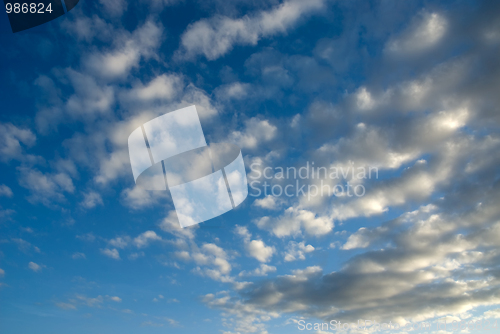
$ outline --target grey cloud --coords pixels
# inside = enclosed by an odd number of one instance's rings
[[[4,162],[8,162],[13,159],[20,160],[25,160],[29,159],[30,155],[25,155],[23,146],[28,147],[35,145],[36,141],[36,137],[34,133],[29,129],[25,128],[20,128],[14,125],[9,123],[5,124],[0,123],[0,144],[1,160]]]
[[[352,321],[359,319],[372,319],[403,322],[413,319],[426,320],[450,314],[458,314],[470,311],[476,307],[497,304],[499,287],[497,264],[492,260],[498,255],[497,244],[498,223],[493,223],[500,213],[493,200],[457,218],[454,214],[442,212],[439,207],[433,206],[422,207],[417,211],[405,214],[396,220],[372,229],[363,229],[357,232],[358,240],[351,235],[346,245],[371,248],[366,252],[349,259],[341,270],[325,274],[320,267],[309,267],[303,270],[296,270],[291,274],[255,283],[239,293],[239,299],[221,300],[219,305],[208,303],[213,307],[224,309],[235,303],[241,303],[249,309],[282,313],[296,313],[308,317],[314,317],[326,320],[337,319]],[[477,268],[483,268],[485,274],[477,278]],[[459,233],[466,225],[470,232],[465,234]],[[492,211],[488,215],[484,217],[484,211]]]

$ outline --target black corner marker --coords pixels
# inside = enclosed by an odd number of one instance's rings
[[[69,11],[72,9],[78,4],[79,0],[65,0],[64,2],[66,6],[68,12]]]
[[[4,0],[5,10],[8,16],[12,30],[15,33],[43,24],[59,17],[65,14],[65,11],[61,0]],[[68,11],[75,7],[79,0],[66,0],[65,4]]]

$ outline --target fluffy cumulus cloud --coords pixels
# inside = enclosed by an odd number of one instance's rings
[[[180,259],[184,261],[193,261],[196,267],[191,271],[202,276],[205,276],[217,281],[228,282],[233,282],[234,280],[229,274],[232,272],[232,267],[229,261],[230,256],[224,249],[213,243],[206,243],[199,247],[192,245],[191,252],[185,251],[176,252],[175,255]]]
[[[257,239],[252,240],[252,235],[246,227],[242,226],[236,226],[234,233],[239,237],[243,239],[244,246],[248,255],[249,256],[254,258],[261,262],[265,263],[270,261],[272,257],[276,252],[275,247],[266,245],[264,241]],[[260,270],[265,270],[263,266]],[[266,266],[267,269],[271,267]]]
[[[268,142],[276,137],[277,133],[277,127],[271,124],[270,124],[268,120],[261,120],[253,118],[246,122],[244,131],[236,131],[231,134],[232,140],[238,145],[243,148],[253,149],[257,148],[259,144]]]
[[[271,195],[267,195],[267,196],[261,199],[258,199],[252,204],[260,208],[272,210],[277,210],[279,205],[279,199]]]
[[[147,231],[137,236],[133,241],[137,248],[142,248],[146,247],[153,241],[158,241],[163,239],[159,236],[153,231]]]
[[[100,250],[102,254],[112,259],[116,260],[120,260],[120,256],[119,251],[115,248],[111,249],[107,248]]]
[[[261,262],[268,262],[274,254],[275,250],[272,246],[268,246],[261,240],[250,240],[252,241],[248,242],[246,246],[248,254],[256,259]]]
[[[105,52],[93,53],[88,56],[85,62],[87,68],[98,76],[108,79],[120,78],[128,75],[131,69],[138,66],[142,58],[148,59],[155,56],[155,51],[160,42],[163,28],[159,25],[149,21],[136,30],[130,35],[125,33],[117,38],[115,47]]]
[[[281,216],[277,217],[265,216],[255,220],[256,225],[261,229],[270,230],[276,237],[281,237],[301,234],[303,230],[307,235],[319,236],[327,234],[331,232],[334,226],[333,220],[325,216],[317,216],[314,212],[292,207],[288,207]]]
[[[288,262],[298,260],[305,260],[305,254],[313,251],[316,249],[311,245],[306,245],[303,241],[298,243],[294,241],[290,241],[285,251],[284,258],[285,261]]]
[[[284,2],[279,6],[268,11],[264,11],[249,15],[236,19],[220,16],[209,19],[200,20],[190,25],[181,38],[182,50],[188,58],[202,53],[208,60],[214,60],[229,52],[236,45],[255,45],[260,39],[278,34],[284,33],[291,28],[304,16],[317,11],[321,10],[324,5],[323,0],[301,1],[291,0]]]
[[[113,301],[118,303],[122,302],[122,299],[120,297],[116,296],[112,296],[108,298]]]
[[[155,78],[150,82],[145,85],[138,83],[131,91],[126,93],[126,96],[138,100],[143,101],[166,100],[170,100],[176,96],[180,89],[183,85],[181,77],[174,75],[168,75],[164,74]]]

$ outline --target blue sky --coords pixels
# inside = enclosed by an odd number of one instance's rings
[[[335,1],[331,0],[235,1],[141,0],[130,4],[123,0],[81,1],[72,11],[57,20],[13,35],[5,14],[0,16],[0,332],[4,333],[302,333],[297,322],[353,322],[359,319],[403,323],[433,322],[432,332],[446,334],[434,328],[437,319],[495,322],[499,315],[500,174],[499,170],[500,4],[496,1]],[[170,192],[149,192],[135,186],[126,140],[134,129],[155,117],[194,104],[197,108],[208,143],[232,143],[241,148],[249,182],[263,191],[264,180],[277,187],[305,185],[305,196],[250,196],[234,210],[193,227],[180,229]],[[278,178],[278,167],[298,169],[313,163],[317,167],[360,170],[376,168],[378,178]],[[364,189],[363,196],[323,196],[312,191],[323,182],[332,187],[349,183]],[[266,180],[261,173],[266,169],[274,176]],[[309,331],[324,334],[334,330]]]

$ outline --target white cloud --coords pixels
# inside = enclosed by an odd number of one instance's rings
[[[102,249],[100,250],[102,254],[106,256],[116,260],[120,260],[120,256],[118,251],[116,248],[112,249],[111,249],[105,248],[107,249]]]
[[[141,257],[144,257],[145,255],[145,253],[143,252],[135,252],[137,253],[132,253],[127,257],[131,260],[135,260]]]
[[[76,306],[72,304],[69,303],[59,302],[55,304],[57,305],[56,306],[64,310],[76,310]]]
[[[267,196],[261,199],[258,199],[253,203],[255,206],[271,210],[275,210],[278,209],[277,204],[277,198],[271,195],[267,195]]]
[[[19,250],[25,253],[30,253],[28,252],[33,251],[37,253],[40,253],[40,249],[29,242],[23,239],[19,238],[13,238],[12,241],[16,244],[17,244]]]
[[[86,258],[85,254],[80,252],[77,252],[72,255],[72,259],[86,259]]]
[[[5,275],[5,271],[4,270],[0,268],[0,277],[3,277]]]
[[[104,114],[111,112],[111,109],[115,102],[115,92],[113,87],[99,84],[94,76],[79,72],[70,68],[65,71],[71,83],[75,93],[68,98],[65,107],[71,117],[82,119],[89,119],[91,120]],[[42,120],[36,120],[39,121],[39,125]]]
[[[124,237],[117,237],[108,241],[108,243],[112,246],[116,248],[124,249],[125,248],[130,244],[131,240],[131,238],[127,236],[122,236]]]
[[[240,300],[233,299],[227,291],[216,294],[208,294],[203,297],[202,301],[211,309],[222,309],[226,317],[226,326],[233,328],[234,333],[267,333],[264,323],[280,316],[279,312],[277,312],[271,309],[265,310],[248,303],[248,304]]]
[[[77,235],[76,238],[87,242],[94,242],[96,239],[95,235],[94,235],[91,233],[86,233],[88,234],[81,235]]]
[[[199,227],[195,226],[187,228],[181,228],[178,220],[176,212],[173,210],[168,212],[168,216],[163,219],[159,225],[160,229],[166,232],[170,233],[181,239],[193,240],[195,236],[195,231]]]
[[[81,303],[89,307],[95,307],[100,308],[104,301],[104,297],[100,295],[94,298],[92,298],[82,295],[77,294],[75,297]]]
[[[240,226],[236,225],[234,233],[242,238],[243,238],[244,246],[249,256],[256,258],[259,262],[268,262],[276,251],[275,247],[268,246],[261,240],[251,240],[252,235],[245,226]],[[267,269],[272,267],[266,266]],[[261,267],[261,269],[265,267]],[[257,272],[257,268],[255,272]]]
[[[278,131],[276,126],[270,124],[268,120],[261,120],[256,118],[252,118],[245,123],[245,130],[242,132],[236,131],[231,134],[231,138],[239,147],[244,148],[252,149],[257,148],[260,143],[266,142],[270,141],[276,137]]]
[[[194,262],[197,266],[191,271],[200,275],[209,277],[214,280],[224,282],[234,282],[234,278],[230,277],[229,275],[232,269],[229,259],[231,258],[224,249],[213,243],[205,243],[200,247],[191,242],[185,245],[190,251],[186,250],[175,252],[174,255],[176,258],[186,262]]]
[[[59,172],[68,174],[69,175],[74,178],[78,177],[78,170],[74,160],[68,159],[58,159],[54,161],[53,160],[51,165]]]
[[[117,296],[114,296],[110,297],[111,300],[115,302],[120,302],[123,300],[119,297]]]
[[[156,77],[145,85],[140,83],[133,87],[130,91],[126,93],[126,98],[134,99],[142,101],[167,100],[171,100],[177,96],[182,91],[185,86],[180,76],[173,74],[171,75],[163,74]]]
[[[64,173],[48,174],[44,174],[36,169],[31,169],[27,167],[18,167],[19,175],[19,183],[21,186],[30,190],[31,194],[28,199],[33,202],[40,202],[47,206],[51,205],[53,201],[57,202],[61,202],[65,200],[64,193],[73,193],[75,188],[74,187],[71,177]]]
[[[224,101],[233,99],[237,100],[245,98],[250,94],[252,89],[252,85],[247,83],[234,82],[232,83],[220,86],[217,88],[216,93],[218,99]]]
[[[27,147],[32,147],[36,141],[36,137],[31,130],[17,127],[9,123],[6,124],[0,123],[0,161],[7,162],[13,159],[21,160],[25,160],[23,145]]]
[[[85,63],[87,68],[93,73],[98,76],[106,79],[110,79],[126,77],[132,68],[138,67],[141,58],[148,59],[157,55],[155,53],[160,43],[163,30],[161,26],[148,20],[144,25],[135,30],[131,36],[124,35],[116,37],[116,45],[114,49],[104,52],[93,53],[86,57]]]
[[[238,19],[232,19],[227,17],[219,16],[209,19],[203,19],[190,25],[181,37],[182,51],[188,58],[200,54],[204,54],[207,59],[214,60],[230,51],[234,45],[256,45],[261,38],[272,36],[280,33],[284,33],[298,23],[299,19],[323,8],[323,0],[312,0],[308,1],[292,0],[284,2],[279,6],[269,11],[263,11],[251,16],[245,16]]]
[[[297,260],[305,260],[305,253],[309,253],[315,250],[315,248],[311,245],[305,245],[304,241],[298,243],[294,241],[290,241],[287,246],[284,254],[284,258],[285,262],[289,262]]]
[[[140,210],[146,208],[151,207],[157,204],[159,200],[163,199],[167,196],[167,192],[155,192],[149,191],[137,186],[131,188],[127,188],[122,191],[121,196],[125,205],[135,210]],[[121,168],[121,162],[119,168]],[[126,162],[129,164],[131,162]]]
[[[235,230],[235,234],[240,236],[241,237],[246,241],[249,241],[251,237],[252,236],[247,227],[243,226],[236,225]]]
[[[320,216],[311,211],[300,209],[293,207],[288,207],[280,217],[273,217],[265,216],[259,219],[255,220],[256,225],[261,229],[270,230],[275,236],[280,237],[302,234],[302,229],[307,235],[320,236],[325,235],[329,233],[333,230],[334,226],[333,220],[327,216]]]
[[[246,244],[246,249],[250,256],[255,258],[256,259],[261,262],[268,262],[271,258],[275,252],[275,248],[270,246],[266,246],[264,242],[261,240],[252,240]]]
[[[99,193],[91,191],[87,193],[84,193],[84,198],[80,205],[87,209],[90,209],[95,207],[98,205],[103,205],[103,201],[102,198]]]
[[[106,13],[113,17],[119,17],[123,15],[123,14],[127,9],[127,2],[124,0],[99,0],[99,2],[104,9]]]
[[[0,186],[0,196],[11,197],[13,196],[13,193],[11,189],[7,186],[3,184],[1,185]]]
[[[11,209],[1,210],[0,208],[0,219],[10,219],[10,216],[14,214],[15,212],[15,211]]]
[[[273,266],[270,266],[266,264],[262,263],[259,267],[251,271],[244,271],[240,272],[238,276],[242,277],[253,276],[266,276],[269,274],[267,273],[276,272],[277,268]]]
[[[44,266],[45,265],[40,265],[33,262],[29,262],[28,266],[32,271],[37,272],[41,271]]]
[[[70,20],[67,16],[63,22],[62,20],[61,26],[66,32],[75,38],[80,41],[85,41],[89,44],[95,38],[101,41],[111,42],[113,34],[117,33],[112,24],[108,23],[97,15],[93,15],[92,17],[87,17],[83,15],[74,15],[74,20]]]
[[[493,318],[494,319],[500,319],[500,309],[494,309],[492,310],[487,311],[484,313],[484,317],[487,319]]]
[[[212,243],[207,243],[202,246],[199,253],[193,253],[192,256],[195,262],[200,265],[205,265],[209,263],[213,264],[214,266],[218,267],[218,271],[210,270],[205,271],[208,276],[223,274],[221,275],[229,274],[232,268],[229,262],[227,261],[229,257],[225,251],[220,247]]]
[[[149,243],[153,241],[158,241],[163,239],[159,236],[153,231],[146,231],[134,239],[134,244],[135,244],[137,248],[143,248],[149,246]]]
[[[151,321],[146,321],[141,324],[142,327],[162,327],[165,325],[160,323],[155,323]]]
[[[140,0],[141,3],[144,3],[150,6],[151,6],[152,13],[153,12],[157,12],[161,11],[165,7],[173,6],[173,5],[177,4],[183,0]]]

